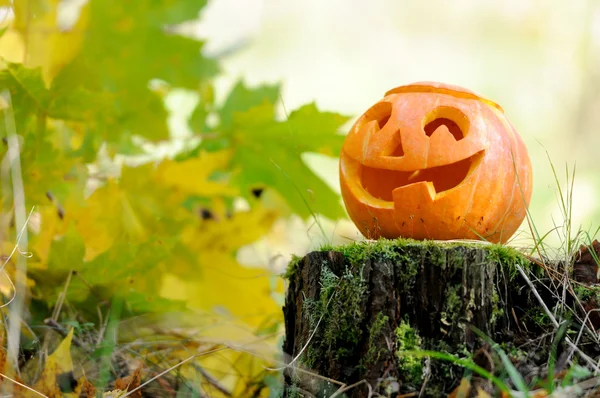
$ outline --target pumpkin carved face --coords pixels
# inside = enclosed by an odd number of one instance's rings
[[[486,239],[492,242],[504,242],[516,231],[525,217],[531,194],[532,182],[531,163],[522,139],[506,118],[501,107],[463,88],[437,83],[424,82],[403,86],[391,90],[357,120],[345,140],[340,158],[340,180],[343,199],[350,216],[363,235],[374,240],[381,236],[389,238],[406,237],[418,239]]]

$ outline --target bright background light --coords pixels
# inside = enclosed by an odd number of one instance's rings
[[[541,234],[564,222],[557,203],[557,187],[546,153],[546,149],[556,168],[560,183],[565,187],[565,168],[577,164],[573,197],[573,228],[589,229],[600,224],[600,208],[597,201],[600,180],[596,158],[600,137],[600,3],[592,1],[469,1],[321,0],[217,0],[208,5],[200,24],[187,27],[189,32],[208,39],[207,52],[213,54],[228,54],[222,63],[226,73],[217,86],[220,99],[238,78],[242,77],[250,84],[283,82],[282,100],[288,110],[313,100],[323,109],[336,111],[356,117],[380,98],[386,90],[396,86],[424,80],[441,81],[466,87],[502,105],[506,114],[526,142],[534,167],[534,191],[530,211]],[[278,253],[286,256],[294,250],[301,252],[322,242],[308,232],[311,224],[288,219],[274,234],[281,236],[282,229],[289,235],[278,245],[270,241],[268,257]],[[337,190],[337,162],[308,154],[304,159]],[[353,239],[359,239],[351,224],[343,221],[330,223],[331,230]],[[514,241],[526,244],[529,231],[524,223],[525,234]],[[551,235],[549,241],[559,242],[557,235]],[[308,236],[308,241],[289,237]]]

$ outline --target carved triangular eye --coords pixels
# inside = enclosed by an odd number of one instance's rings
[[[400,131],[396,131],[392,138],[386,147],[382,154],[384,156],[401,157],[405,155],[402,145]]]
[[[385,114],[378,115],[381,116],[377,119],[378,125],[380,130],[384,128],[387,123],[388,122],[391,115],[391,107],[390,105],[389,112],[390,113],[386,112]]]
[[[392,111],[392,104],[388,102],[379,102],[370,108],[356,123],[353,127],[351,132],[357,133],[366,125],[376,120],[378,129],[379,130],[383,129],[387,123],[391,115]]]
[[[469,118],[460,110],[457,108],[445,106],[440,106],[431,111],[424,117],[423,124],[423,129],[426,135],[430,137],[439,129],[443,126],[442,131],[446,130],[453,136],[456,141],[460,141],[468,134],[470,126]]]
[[[431,137],[434,132],[441,126],[445,126],[449,132],[453,135],[457,142],[458,141],[465,137],[458,124],[451,120],[446,118],[437,118],[427,124],[424,128],[424,130],[427,136]]]

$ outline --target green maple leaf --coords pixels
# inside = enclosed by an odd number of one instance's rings
[[[53,242],[48,261],[49,271],[32,271],[34,279],[44,278],[46,283],[42,283],[43,287],[54,286],[51,290],[44,289],[45,300],[50,304],[55,303],[58,296],[64,289],[64,281],[69,270],[77,272],[77,277],[72,277],[67,294],[68,299],[74,302],[83,302],[93,297],[91,311],[100,298],[109,299],[114,293],[132,300],[129,304],[132,311],[140,312],[157,312],[182,309],[185,303],[160,298],[155,293],[160,286],[162,271],[155,266],[169,258],[175,238],[160,239],[154,237],[138,245],[132,245],[127,242],[119,242],[109,250],[88,263],[84,262],[85,245],[82,238],[72,226],[65,235]],[[48,284],[49,279],[55,282]]]
[[[262,104],[275,104],[280,94],[280,85],[262,85],[251,89],[246,86],[243,81],[239,81],[234,87],[223,105],[219,111],[220,129],[227,130],[231,129],[234,121],[234,117],[236,113],[242,113]]]
[[[84,265],[83,261],[85,252],[85,246],[83,240],[72,225],[67,231],[65,235],[53,241],[48,259],[48,267],[53,271],[68,271],[72,270],[77,271],[81,271]]]
[[[219,119],[218,131],[231,130],[234,114],[247,111],[253,107],[266,103],[275,104],[280,94],[280,85],[262,85],[252,88],[248,88],[242,79],[236,83],[224,103],[220,108],[215,110],[212,99],[212,87],[207,87],[208,90],[204,90],[200,92],[200,101],[191,116],[190,123],[192,130],[203,133],[214,131],[207,126],[206,119],[211,111],[215,111]],[[225,148],[229,145],[229,141],[224,137],[221,141],[214,140],[210,141],[211,147],[206,149],[213,151]]]
[[[111,100],[102,96],[91,96],[82,89],[67,93],[61,87],[45,88],[42,78],[40,68],[30,69],[18,64],[7,64],[0,72],[0,90],[5,89],[10,93],[11,109],[0,111],[0,136],[7,137],[5,117],[14,118],[14,133],[24,138],[20,142],[20,160],[27,201],[31,204],[47,203],[46,193],[50,192],[55,196],[64,196],[67,191],[80,184],[86,178],[85,167],[77,162],[79,154],[63,143],[58,137],[57,130],[47,123],[48,118],[59,119],[70,122],[93,124],[105,113],[106,106]],[[8,146],[1,146],[0,155],[4,156]]]
[[[6,63],[6,67],[0,71],[0,89],[6,89],[10,94],[16,125],[17,133],[23,135],[29,132],[29,123],[31,118],[41,119],[46,117],[68,121],[83,122],[95,121],[104,117],[107,113],[107,108],[112,104],[112,96],[107,93],[93,93],[81,87],[70,89],[59,84],[54,85],[48,90],[44,84],[40,68],[29,69],[20,64]],[[34,123],[37,129],[45,127],[38,123]],[[5,128],[4,122],[0,129]]]
[[[110,109],[113,117],[104,130],[112,133],[108,138],[116,141],[121,132],[130,132],[151,139],[163,139],[168,137],[167,113],[160,95],[149,88],[151,79],[160,79],[175,87],[195,89],[205,80],[214,76],[218,71],[217,61],[204,57],[201,53],[203,42],[171,33],[169,25],[196,19],[206,2],[202,1],[194,2],[186,0],[134,0],[125,2],[114,0],[91,0],[90,5],[90,18],[82,50],[72,62],[55,78],[55,84],[81,86],[95,92],[108,92],[117,96]]]
[[[249,192],[252,187],[267,185],[275,189],[285,198],[292,209],[303,217],[308,217],[313,211],[332,219],[336,219],[345,216],[339,200],[339,195],[335,192],[308,168],[301,158],[303,152],[312,152],[330,155],[338,155],[345,137],[337,134],[337,130],[348,120],[339,114],[319,111],[314,104],[306,105],[291,113],[287,121],[277,121],[273,119],[273,106],[265,103],[244,113],[238,113],[234,118],[234,127],[232,131],[232,138],[235,143],[235,154],[232,167],[236,171],[233,180],[242,187],[242,192]]]
[[[186,309],[186,305],[185,301],[167,299],[154,294],[146,294],[133,291],[126,291],[124,292],[119,292],[130,311],[135,314],[160,313],[178,312]]]
[[[301,158],[302,153],[311,152],[334,156],[339,155],[344,137],[336,132],[349,119],[339,114],[319,111],[315,104],[308,104],[292,112],[285,121],[277,120],[274,104],[279,96],[279,85],[265,85],[252,89],[246,87],[243,82],[239,82],[233,89],[219,111],[220,125],[215,129],[216,135],[203,140],[200,146],[186,156],[196,156],[200,150],[217,150],[230,147],[235,151],[231,166],[233,173],[232,182],[241,187],[241,191],[248,195],[252,188],[268,186],[278,191],[286,200],[294,212],[306,218],[313,212],[322,214],[329,218],[336,219],[345,215],[339,200],[339,196],[310,170]]]

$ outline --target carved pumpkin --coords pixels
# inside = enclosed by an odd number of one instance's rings
[[[532,181],[531,163],[522,139],[506,118],[500,106],[463,88],[439,83],[422,82],[392,89],[357,120],[345,140],[340,158],[340,178],[342,195],[349,215],[365,237],[375,239],[381,236],[389,238],[404,237],[419,239],[485,239],[492,242],[504,242],[512,236],[524,219],[531,195]]]

